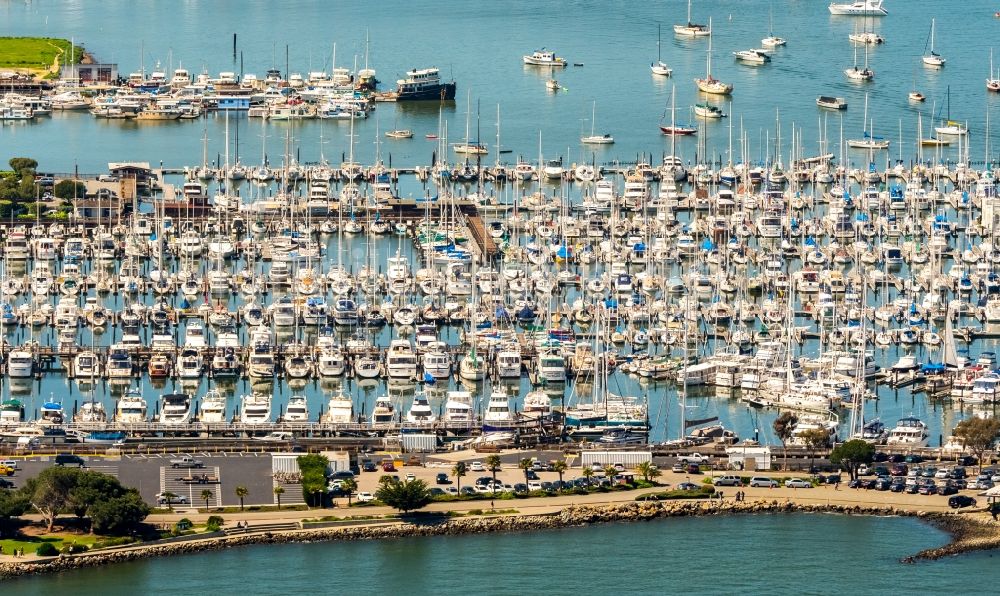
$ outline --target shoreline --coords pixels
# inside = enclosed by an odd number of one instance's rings
[[[0,581],[165,556],[187,554],[254,545],[390,539],[423,536],[439,536],[548,530],[616,522],[638,522],[675,517],[698,517],[718,515],[737,515],[807,513],[910,517],[918,518],[948,533],[951,538],[949,544],[928,549],[900,559],[901,563],[911,564],[921,560],[935,560],[968,552],[1000,548],[1000,523],[978,516],[908,510],[890,506],[812,504],[763,500],[748,502],[716,502],[700,500],[696,501],[640,501],[595,505],[570,505],[554,513],[530,514],[505,514],[472,518],[452,518],[431,514],[418,515],[399,520],[366,520],[350,526],[262,532],[211,537],[181,542],[145,545],[55,557],[46,560],[0,562]]]

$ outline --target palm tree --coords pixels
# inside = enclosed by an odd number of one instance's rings
[[[652,479],[660,476],[661,472],[656,465],[649,461],[644,461],[636,466],[636,471],[642,476],[644,481],[648,483],[652,481]]]
[[[281,508],[281,495],[284,494],[285,490],[282,486],[279,485],[274,487],[273,492],[276,497],[277,501],[277,507],[279,511]]]
[[[244,498],[248,495],[248,491],[247,487],[243,486],[237,486],[235,489],[235,495],[239,498],[240,504],[240,510],[243,511],[244,507]]]
[[[465,476],[467,472],[467,465],[463,462],[457,462],[454,466],[451,471],[452,476],[456,478],[457,491],[461,494],[461,478]]]
[[[341,490],[346,492],[348,497],[349,507],[352,503],[353,492],[357,490],[357,483],[355,479],[351,478],[347,478],[342,481],[341,485]]]
[[[531,458],[523,458],[519,460],[518,467],[522,470],[525,480],[525,489],[528,493],[527,487],[528,483],[528,471],[531,470],[534,462]]]
[[[564,459],[560,459],[552,463],[552,469],[559,475],[560,488],[562,488],[563,480],[563,476],[568,467],[567,463]]]
[[[209,502],[214,496],[213,492],[209,489],[203,489],[201,492],[201,497],[205,502],[205,508],[207,513],[209,507]]]
[[[604,468],[603,473],[604,471],[605,476],[609,483],[614,484],[614,479],[618,474],[617,468],[612,465],[609,465]]]
[[[589,482],[591,478],[594,474],[594,471],[592,467],[588,465],[584,465],[581,471],[581,475]]]
[[[171,491],[167,491],[163,492],[161,496],[166,502],[170,511],[173,511],[172,506],[173,500],[179,496]]]
[[[501,458],[497,455],[490,455],[485,458],[485,462],[487,467],[492,474],[493,482],[494,486],[496,483],[496,475],[498,471],[502,469],[502,465]]]

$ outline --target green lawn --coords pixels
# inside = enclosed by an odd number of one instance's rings
[[[0,68],[21,68],[48,69],[52,67],[56,56],[60,56],[60,62],[65,62],[66,58],[61,54],[70,52],[71,43],[66,39],[22,37],[0,37]],[[83,56],[83,50],[82,46],[77,46],[74,55],[76,62],[80,62]]]
[[[14,549],[23,549],[25,554],[34,554],[36,549],[44,542],[49,542],[58,550],[65,544],[71,543],[82,544],[89,547],[101,537],[89,534],[70,534],[52,533],[54,534],[36,537],[24,537],[20,539],[6,539],[0,540],[0,546],[3,550],[3,554],[10,555]]]

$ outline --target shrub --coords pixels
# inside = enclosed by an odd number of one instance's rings
[[[97,549],[134,543],[137,539],[125,536],[123,537],[110,537],[94,543],[92,548]]]
[[[59,554],[59,552],[54,545],[48,542],[43,542],[36,550],[36,554],[39,556],[55,556]]]
[[[206,527],[207,531],[212,532],[216,532],[220,530],[222,525],[225,523],[223,517],[216,515],[212,515],[207,519],[207,523]]]
[[[73,543],[68,544],[64,544],[60,550],[61,553],[66,554],[76,554],[85,552],[90,549],[85,545]]]

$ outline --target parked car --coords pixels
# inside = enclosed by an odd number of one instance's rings
[[[452,484],[452,480],[449,477],[447,473],[437,473],[435,480],[436,484],[445,485]]]
[[[970,456],[963,456],[958,458],[957,463],[962,466],[972,466],[977,465],[978,461],[974,456],[968,455]]]
[[[895,476],[906,476],[908,472],[908,466],[903,463],[897,463],[892,466],[890,470],[890,475]]]
[[[382,471],[385,472],[395,472],[397,471],[395,467],[393,462],[386,462],[382,464]]]
[[[8,480],[5,478],[0,478],[0,488],[14,488],[14,484],[12,481]]]
[[[700,465],[695,463],[691,463],[687,465],[685,472],[689,474],[701,474]]]
[[[517,483],[512,486],[512,492],[517,493],[525,493],[529,492],[529,488],[527,484],[523,483]]]
[[[806,480],[799,478],[793,478],[785,481],[785,488],[811,488],[814,486]]]
[[[876,483],[875,488],[880,491],[886,491],[890,489],[891,485],[891,481],[890,477],[886,476],[881,476],[876,479]]]
[[[953,481],[947,481],[943,486],[939,488],[938,493],[945,496],[957,494],[959,490],[955,485]]]
[[[477,494],[477,490],[473,487],[467,486],[463,486],[460,491],[459,491],[461,495],[473,495]]]
[[[187,496],[167,493],[158,493],[155,497],[158,505],[179,504],[189,504],[189,500]]]
[[[357,492],[357,501],[362,503],[366,502],[370,502],[376,499],[373,494],[369,492]]]
[[[487,471],[482,461],[475,461],[471,463],[469,470],[475,472],[482,472]]]
[[[761,487],[768,488],[776,488],[780,485],[773,479],[766,477],[752,477],[750,481],[749,486],[753,488]]]
[[[903,461],[909,464],[917,464],[921,463],[925,460],[922,456],[914,454],[910,454],[905,457]]]
[[[906,486],[904,479],[897,477],[891,483],[890,487],[890,491],[896,493],[900,493],[904,491]]]
[[[678,463],[677,463],[672,466],[671,471],[674,473],[684,473],[686,468],[684,464]]]
[[[370,461],[365,461],[362,466],[362,470],[365,472],[373,472],[377,471],[377,467],[375,463]]]
[[[543,490],[542,483],[538,481],[532,481],[527,484],[528,491],[539,491]]]
[[[716,480],[712,483],[716,486],[729,486],[738,487],[743,486],[742,480],[739,476],[731,475],[725,475],[715,479]]]
[[[699,486],[693,483],[687,482],[681,482],[676,487],[677,490],[686,491],[695,491],[699,489]]]
[[[453,496],[458,496],[459,492],[457,488],[453,486],[448,486],[443,489],[445,493],[446,493]]]
[[[539,476],[532,470],[527,470],[525,474],[526,478],[529,480],[539,480]]]
[[[973,506],[975,506],[977,502],[975,498],[965,495],[954,495],[949,498],[948,503],[949,507],[955,509]]]
[[[16,470],[18,469],[18,460],[12,459],[5,460],[0,460],[0,466],[4,466]]]
[[[85,462],[82,457],[72,454],[57,454],[54,462],[56,466],[76,465],[78,467],[82,468],[87,467]]]
[[[890,456],[883,452],[876,452],[873,456],[873,462],[879,463],[880,462],[886,462],[890,460]]]
[[[438,496],[443,496],[447,493],[444,490],[439,487],[436,487],[436,486],[429,489],[429,493],[431,497]]]

